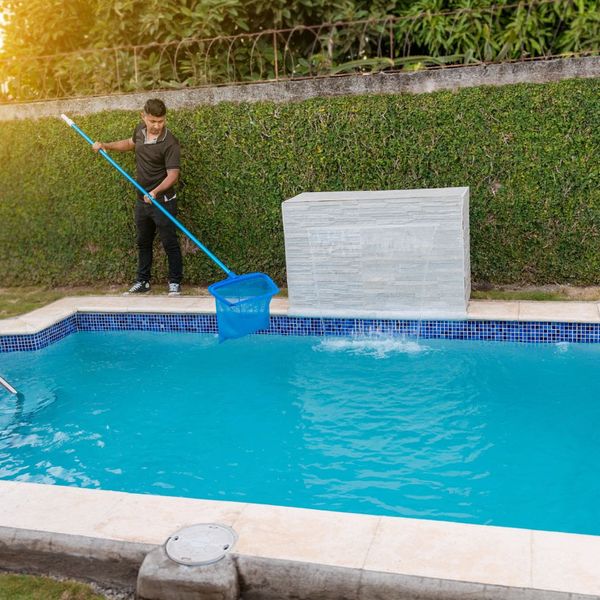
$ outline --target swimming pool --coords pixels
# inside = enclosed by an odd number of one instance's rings
[[[477,340],[405,339],[382,333],[365,336],[356,337],[280,336],[254,336],[219,345],[213,335],[141,332],[79,332],[36,352],[13,352],[0,355],[3,375],[23,389],[23,402],[3,394],[0,400],[0,478],[162,494],[220,499],[596,534],[600,533],[599,485],[594,475],[599,456],[596,428],[600,410],[596,401],[600,387],[593,370],[600,357],[600,345],[558,342],[543,344],[492,343]]]

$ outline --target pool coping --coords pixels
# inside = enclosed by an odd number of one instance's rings
[[[21,316],[4,319],[0,319],[0,335],[13,335],[37,333],[77,313],[164,313],[195,314],[200,313],[215,314],[215,306],[213,296],[184,296],[172,298],[164,296],[148,296],[139,298],[130,296],[82,296],[80,297],[67,297]],[[511,301],[471,300],[468,305],[466,320],[496,321],[596,323],[600,323],[600,301],[593,302],[575,301]],[[273,298],[271,305],[271,314],[279,316],[292,316],[288,310],[287,298]],[[412,315],[418,319],[419,314]]]
[[[386,517],[234,502],[202,500],[7,481],[0,481],[0,527],[82,536],[98,539],[159,545],[172,533],[183,526],[204,522],[219,522],[233,527],[240,537],[233,551],[241,555],[274,560],[359,570],[363,573],[380,573],[533,590],[544,590],[600,597],[600,536],[583,535],[397,517]],[[179,298],[155,297],[87,297],[65,298],[21,317],[0,321],[0,335],[35,333],[78,312],[215,313],[212,297],[185,297]],[[472,301],[469,306],[468,319],[543,320],[594,323],[600,323],[600,302],[516,302]],[[287,315],[287,301],[275,298],[271,312],[275,315]]]

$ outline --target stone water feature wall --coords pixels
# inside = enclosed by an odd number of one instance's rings
[[[431,189],[303,193],[282,204],[290,314],[387,318],[466,318],[470,289],[469,214],[469,189],[465,187]]]

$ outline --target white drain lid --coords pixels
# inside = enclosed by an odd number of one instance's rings
[[[193,566],[204,565],[216,562],[223,558],[237,540],[237,536],[232,528],[219,524],[207,523],[188,526],[176,532],[168,538],[165,547],[166,552],[170,559],[180,564]]]

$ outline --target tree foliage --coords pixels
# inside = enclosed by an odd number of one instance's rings
[[[7,57],[48,55],[76,51],[90,46],[91,40],[89,34],[95,22],[94,0],[7,0],[0,0],[0,9],[8,23],[4,27],[4,42],[1,55]]]
[[[0,11],[6,16],[4,48],[0,52],[0,82],[5,100],[21,100],[224,83],[272,78],[373,71],[392,68],[416,69],[424,66],[520,59],[570,53],[597,53],[600,49],[600,6],[596,0],[304,0],[0,0]],[[278,34],[261,34],[271,28],[289,30]]]

